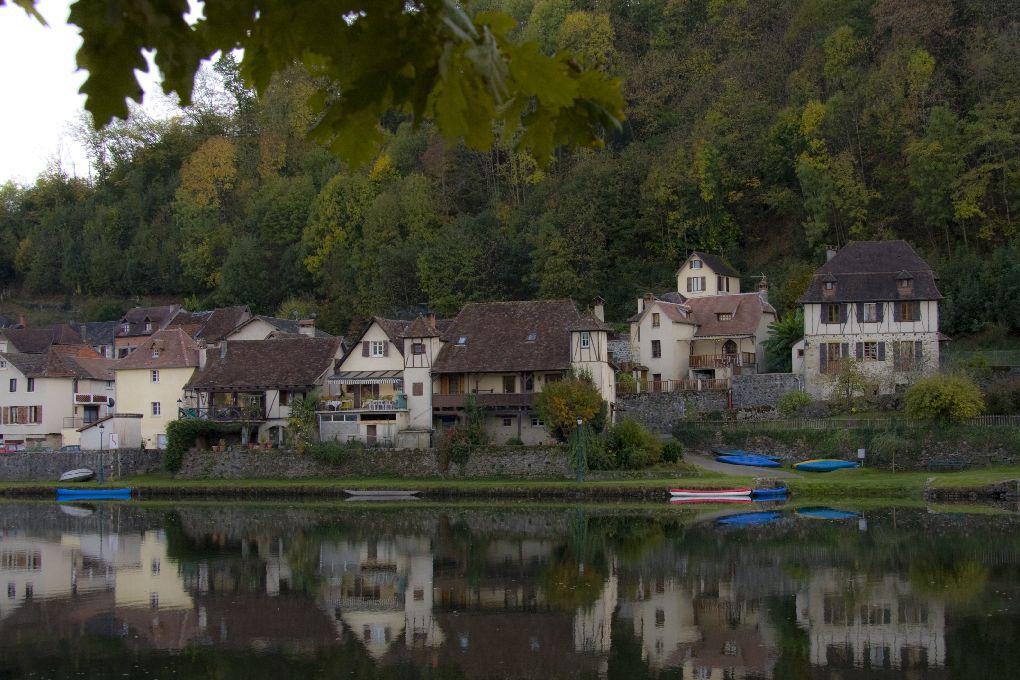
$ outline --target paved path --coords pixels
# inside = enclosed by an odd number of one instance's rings
[[[685,452],[683,460],[704,469],[727,475],[740,476],[751,476],[767,478],[798,478],[799,475],[790,471],[776,468],[758,468],[749,466],[735,465],[719,462],[713,458],[699,454]]]

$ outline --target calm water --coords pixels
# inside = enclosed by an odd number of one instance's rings
[[[0,678],[443,678],[840,678],[1012,678],[1020,667],[1020,517],[1009,514],[951,514],[904,508],[832,513],[786,507],[758,515],[723,516],[676,507],[619,510],[570,507],[347,506],[83,505],[62,508],[50,503],[0,504]]]

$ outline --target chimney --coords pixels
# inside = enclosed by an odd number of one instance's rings
[[[758,285],[758,289],[759,295],[763,302],[768,303],[768,284],[766,276],[763,273]]]
[[[203,369],[207,364],[208,350],[208,346],[200,346],[199,351],[199,369]]]
[[[221,360],[226,358],[228,351],[228,340],[223,340],[220,344],[219,348],[220,358]]]
[[[423,315],[424,320],[428,328],[435,330],[436,328],[436,317],[434,312],[428,309]]]
[[[605,301],[601,296],[596,296],[593,301],[593,314],[598,320],[604,322],[605,320],[605,313],[604,309]]]
[[[837,247],[829,245],[831,246],[826,246],[826,262],[830,261],[836,255],[837,251]]]
[[[27,328],[28,326],[26,317],[25,317],[24,313],[20,313],[18,316],[18,324],[23,328]]]
[[[298,334],[309,337],[315,337],[315,320],[310,318],[306,319],[302,319],[298,321]]]
[[[647,305],[651,303],[654,298],[653,294],[649,293],[645,293],[643,297],[638,301],[638,313],[643,312]]]

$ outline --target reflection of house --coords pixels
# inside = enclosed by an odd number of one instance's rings
[[[916,596],[909,583],[892,574],[877,580],[864,577],[851,577],[840,571],[832,569],[814,573],[808,584],[796,596],[798,624],[807,631],[810,639],[810,659],[812,664],[837,668],[860,667],[878,669],[886,668],[901,669],[943,667],[946,661],[945,614],[943,603]]]
[[[804,306],[804,339],[793,348],[794,368],[803,372],[807,389],[815,397],[827,397],[833,388],[834,376],[843,360],[854,360],[879,393],[891,393],[904,387],[920,375],[937,369],[939,362],[939,317],[938,302],[941,298],[934,272],[906,241],[853,241],[839,250],[828,252],[828,260],[817,271],[808,289],[797,301]]]
[[[612,617],[617,608],[618,600],[618,579],[614,568],[604,583],[603,589],[598,599],[589,607],[579,609],[574,615],[574,651],[581,652],[608,655],[611,647],[612,627]]]
[[[6,537],[0,543],[0,588],[4,588],[0,596],[0,622],[9,617],[17,610],[35,599],[55,598],[63,596],[81,595],[113,587],[102,564],[90,563],[73,541],[57,541],[34,538]]]
[[[282,444],[292,399],[317,393],[327,375],[331,374],[344,351],[340,338],[312,338],[300,337],[250,341],[222,341],[217,349],[202,350],[205,356],[203,364],[185,385],[185,395],[181,405],[181,415],[223,422],[251,422],[258,428],[258,439]]]

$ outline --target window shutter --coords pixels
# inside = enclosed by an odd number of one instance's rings
[[[376,384],[372,386],[373,399],[379,399],[380,397],[380,384]]]
[[[864,320],[864,303],[858,302],[856,305],[856,318],[858,323],[862,323]]]
[[[920,321],[920,315],[921,317],[920,308],[920,301],[915,301],[910,303],[912,307],[912,317],[914,321]]]
[[[827,317],[827,305],[823,304],[819,306],[820,310],[819,320],[820,324],[826,324],[828,320]]]
[[[692,281],[692,277],[688,277],[686,280],[686,288],[687,292],[692,292],[693,285]]]
[[[826,368],[827,360],[827,349],[828,347],[826,343],[821,343],[819,346],[819,365],[820,371],[824,372]]]
[[[9,415],[10,407],[2,407],[2,411],[0,411],[0,424],[9,424]]]
[[[841,325],[847,323],[848,313],[848,304],[840,304],[839,311],[839,317]]]
[[[882,322],[884,320],[884,316],[885,302],[876,302],[876,318],[878,322]]]
[[[36,407],[36,413],[37,423],[43,423],[43,407],[44,406],[40,405]]]
[[[920,361],[923,357],[922,350],[923,348],[922,341],[915,341],[915,355],[914,357],[916,361]]]
[[[863,360],[863,342],[857,342],[855,346],[855,356],[857,360]]]
[[[879,361],[885,361],[886,357],[886,342],[879,342],[877,346],[877,357]]]
[[[893,354],[894,368],[900,363],[900,342],[893,342],[892,346],[893,350]]]
[[[383,357],[387,357],[389,353],[389,342],[384,340],[383,343]]]
[[[370,343],[367,341],[362,341],[362,357],[368,357],[370,352]]]
[[[412,383],[412,396],[423,396],[423,383],[419,382]]]
[[[706,277],[702,276],[704,277],[700,277],[701,287],[701,291],[706,291]]]
[[[841,346],[840,358],[847,358],[850,356],[849,351],[849,343],[842,343]]]
[[[23,406],[18,408],[19,414],[19,423],[24,424],[28,424],[28,407]]]
[[[896,302],[893,302],[893,320],[896,322],[902,322],[902,309],[900,303]]]

